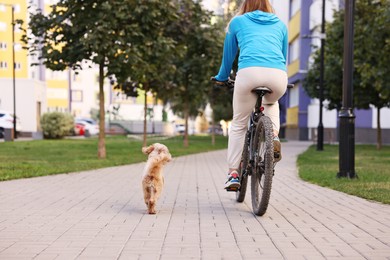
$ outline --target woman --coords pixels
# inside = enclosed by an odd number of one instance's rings
[[[231,71],[233,62],[239,48],[238,70],[235,82],[235,87],[233,99],[233,118],[230,129],[228,148],[228,164],[229,168],[228,179],[225,185],[225,189],[230,190],[238,189],[240,185],[238,178],[238,169],[240,162],[249,116],[256,102],[256,96],[250,91],[259,86],[266,86],[272,90],[272,94],[267,94],[264,98],[264,112],[271,120],[273,124],[274,136],[275,162],[281,160],[280,147],[280,142],[278,136],[280,125],[278,101],[286,91],[287,83],[286,65],[288,42],[287,29],[283,22],[273,13],[273,9],[268,0],[244,0],[236,16],[232,18],[227,28],[224,46],[222,62],[219,72],[214,78],[217,82],[222,82],[227,81]]]

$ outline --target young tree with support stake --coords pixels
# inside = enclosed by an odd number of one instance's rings
[[[160,30],[153,31],[157,28],[163,28],[165,24],[172,16],[174,6],[170,0],[153,0],[147,2],[139,0],[97,1],[60,0],[57,4],[51,6],[51,12],[46,15],[40,12],[31,15],[31,19],[29,23],[29,28],[33,37],[24,36],[24,41],[29,44],[30,53],[38,53],[39,58],[47,68],[54,70],[63,70],[70,68],[75,70],[82,69],[82,62],[88,59],[99,66],[99,106],[100,128],[98,148],[98,158],[106,158],[105,137],[105,122],[104,93],[103,86],[105,77],[109,75],[115,75],[117,79],[125,81],[130,75],[142,82],[140,78],[148,79],[147,83],[150,82],[150,78],[157,78],[157,73],[149,59],[145,61],[143,56],[148,50],[150,54],[154,46],[159,53],[159,48],[165,50],[171,48],[169,42],[159,38]],[[146,69],[140,73],[141,68],[134,73],[131,69],[134,64],[145,64]],[[146,84],[144,89],[148,90],[150,86]],[[161,58],[155,54],[156,59]],[[147,27],[150,23],[154,26]]]
[[[188,121],[189,117],[198,115],[199,108],[204,108],[208,101],[207,95],[210,87],[209,76],[215,68],[220,55],[217,51],[219,47],[217,43],[220,29],[211,23],[211,14],[203,9],[200,3],[188,0],[178,1],[179,11],[179,18],[175,24],[170,28],[172,37],[175,41],[178,54],[173,60],[176,70],[165,93],[158,93],[161,98],[170,103],[173,111],[180,114],[185,119],[185,128],[183,144],[186,148],[189,145],[188,140]]]
[[[171,63],[176,53],[175,49],[176,43],[169,34],[169,29],[177,20],[177,8],[173,1],[169,0],[156,0],[144,2],[140,0],[132,7],[132,11],[128,14],[134,27],[135,32],[132,33],[129,41],[131,44],[130,50],[118,54],[118,58],[122,63],[117,63],[109,67],[109,71],[116,76],[118,84],[116,88],[121,90],[129,96],[134,96],[137,89],[144,90],[144,116],[143,145],[146,146],[147,142],[147,96],[148,92],[160,93],[165,91],[165,86],[168,84],[170,76],[175,72],[175,66]]]

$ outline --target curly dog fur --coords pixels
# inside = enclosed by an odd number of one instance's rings
[[[172,159],[171,155],[168,149],[165,145],[159,143],[155,143],[147,147],[143,147],[142,150],[143,153],[148,155],[148,159],[145,166],[143,174],[142,183],[143,190],[145,203],[149,214],[156,214],[155,206],[157,201],[161,194],[163,187],[164,183],[163,170],[163,166]]]

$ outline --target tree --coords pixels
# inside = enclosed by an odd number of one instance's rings
[[[196,116],[200,108],[204,108],[207,103],[207,96],[210,85],[209,78],[213,73],[217,57],[219,60],[219,53],[216,57],[216,39],[218,39],[218,28],[211,23],[211,13],[202,9],[201,4],[190,0],[177,1],[180,13],[178,21],[170,28],[172,36],[176,43],[176,47],[179,54],[173,60],[176,70],[170,82],[164,92],[158,95],[171,104],[173,111],[182,115],[185,120],[184,146],[188,147],[188,120],[190,116]]]
[[[212,118],[212,144],[215,145],[215,122],[218,122],[222,120],[227,121],[232,120],[233,116],[233,109],[232,105],[233,101],[233,91],[226,88],[222,88],[219,86],[215,86],[210,90],[209,97],[209,101],[213,111]],[[216,48],[217,54],[215,54],[216,57],[222,57],[223,45],[227,23],[232,19],[235,14],[237,8],[240,4],[242,2],[238,0],[233,0],[228,3],[227,7],[223,16],[219,17],[216,24],[220,29],[215,31],[219,33],[216,36]],[[235,79],[236,74],[238,69],[238,54],[233,64],[232,71],[230,78]],[[221,58],[213,66],[215,74],[218,70],[220,65]]]
[[[100,131],[98,145],[98,158],[106,158],[105,139],[105,123],[104,92],[103,87],[108,67],[114,67],[123,66],[123,60],[118,59],[119,54],[126,52],[128,60],[137,59],[137,56],[131,57],[134,52],[131,42],[132,37],[140,33],[137,26],[133,22],[131,15],[138,1],[125,0],[117,1],[104,1],[100,0],[92,1],[61,0],[56,4],[51,6],[52,9],[50,13],[46,15],[40,12],[31,15],[31,19],[29,23],[29,28],[33,37],[28,37],[26,33],[23,40],[29,44],[30,53],[37,54],[45,66],[53,70],[63,70],[70,68],[77,70],[82,69],[82,62],[88,59],[99,66],[99,117],[100,121],[99,125]]]
[[[356,27],[355,32],[356,42],[360,43],[360,47],[357,51],[355,60],[357,71],[361,78],[361,87],[365,89],[361,94],[364,96],[369,96],[370,104],[374,105],[377,109],[377,149],[381,149],[382,143],[382,134],[380,120],[380,110],[385,107],[390,107],[390,26],[390,1],[386,0],[373,1],[372,0],[359,1],[356,12],[356,17],[360,17],[356,21]]]
[[[161,76],[158,71],[162,71],[161,64],[167,60],[162,57],[173,47],[173,42],[168,38],[162,36],[165,27],[176,13],[174,5],[171,0],[152,0],[148,1],[136,0],[105,1],[101,0],[92,1],[60,0],[57,4],[52,6],[52,12],[46,16],[40,13],[32,15],[29,26],[35,39],[24,38],[31,43],[30,49],[32,53],[39,51],[39,57],[47,67],[53,70],[63,70],[69,67],[76,69],[82,69],[82,61],[90,60],[99,65],[99,77],[100,129],[98,151],[98,158],[106,158],[104,126],[105,128],[104,97],[103,86],[105,77],[115,75],[118,82],[124,85],[125,81],[135,82],[147,92],[151,87]],[[144,145],[146,142],[146,133],[144,138]],[[144,132],[146,132],[146,121]]]
[[[390,20],[389,2],[385,0],[375,1],[375,3],[371,0],[358,0],[356,4],[355,22],[353,87],[354,91],[354,106],[361,109],[367,109],[371,105],[375,106],[378,110],[378,137],[377,146],[379,150],[381,146],[381,132],[379,116],[379,110],[384,107],[390,107],[390,67],[386,64],[389,64],[390,48],[390,30],[388,25]],[[331,24],[327,24],[327,43],[325,46],[324,71],[325,85],[324,98],[329,101],[328,109],[340,109],[342,100],[343,64],[344,13],[344,9],[334,13],[334,20]],[[319,68],[320,60],[319,49],[313,55],[314,61],[303,84],[304,88],[311,97],[318,98]]]
[[[163,91],[169,80],[169,75],[174,73],[175,68],[172,61],[176,53],[174,41],[168,33],[169,29],[177,19],[177,8],[172,0],[152,0],[148,1],[138,0],[132,4],[129,21],[134,28],[131,39],[129,48],[118,53],[117,58],[122,63],[115,63],[109,67],[109,73],[114,74],[119,84],[115,87],[120,89],[129,96],[134,95],[134,88],[144,90],[144,124],[143,145],[146,146],[147,140],[147,105],[146,98],[149,91],[156,93]],[[121,65],[126,63],[126,67]]]

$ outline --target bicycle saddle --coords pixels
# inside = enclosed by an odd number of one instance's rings
[[[252,92],[257,94],[258,95],[263,94],[272,93],[272,90],[267,87],[256,87],[256,88],[252,90]]]

